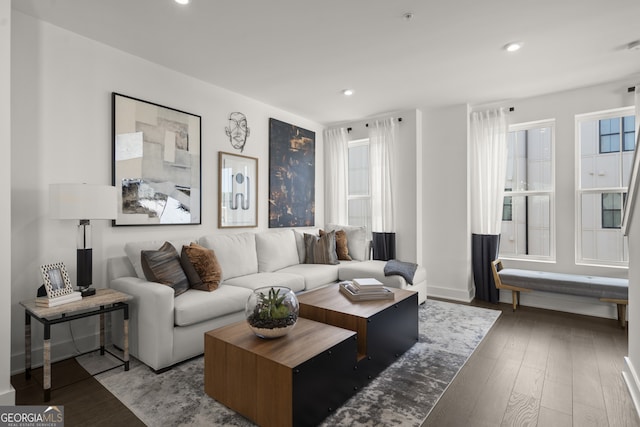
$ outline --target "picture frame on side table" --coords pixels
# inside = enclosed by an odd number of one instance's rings
[[[258,158],[224,152],[219,152],[219,174],[218,178],[219,190],[218,221],[218,228],[258,227],[258,209],[257,205],[258,183]]]
[[[201,116],[123,95],[113,92],[112,96],[113,118],[113,183],[118,193],[118,206],[117,217],[113,222],[113,226],[150,225],[188,225],[201,224]]]
[[[43,279],[46,292],[49,299],[55,298],[73,293],[73,288],[65,266],[62,262],[42,265],[40,268]]]

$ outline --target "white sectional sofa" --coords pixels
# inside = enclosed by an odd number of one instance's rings
[[[305,264],[305,248],[302,233],[291,229],[253,233],[223,234],[209,235],[198,238],[188,238],[169,241],[179,253],[183,245],[195,242],[214,251],[222,271],[221,285],[214,292],[191,289],[175,297],[173,288],[146,280],[140,261],[141,250],[157,250],[165,241],[130,242],[125,245],[125,256],[108,259],[107,266],[109,286],[134,297],[130,302],[129,341],[130,353],[155,371],[161,371],[204,352],[204,333],[215,328],[244,319],[245,304],[253,289],[274,285],[286,286],[299,293],[354,277],[376,277],[388,286],[418,291],[420,304],[426,300],[426,272],[419,266],[412,286],[399,276],[384,276],[384,262],[366,260],[367,246],[364,229],[356,227],[344,227],[352,261],[340,261],[339,265],[319,264]],[[113,316],[112,338],[116,345],[122,345],[121,316]]]

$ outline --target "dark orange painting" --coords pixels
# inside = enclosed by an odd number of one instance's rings
[[[271,118],[269,135],[270,153],[269,192],[269,228],[290,227],[300,227],[315,226],[315,132],[311,131]]]

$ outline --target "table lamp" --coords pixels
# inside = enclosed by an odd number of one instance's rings
[[[117,194],[115,186],[82,184],[51,184],[49,189],[50,217],[54,219],[70,219],[79,220],[77,235],[77,285],[83,297],[95,294],[95,289],[91,287],[92,283],[92,255],[91,228],[90,219],[117,219]]]

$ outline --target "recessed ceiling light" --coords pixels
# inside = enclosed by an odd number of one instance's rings
[[[184,5],[188,4],[191,1],[189,0],[174,0],[175,2],[179,4]]]
[[[354,91],[351,89],[346,89],[342,91],[343,95],[348,96],[349,96],[353,95]]]
[[[512,42],[505,45],[504,48],[507,52],[515,52],[521,49],[521,48],[523,44],[522,42]]]

